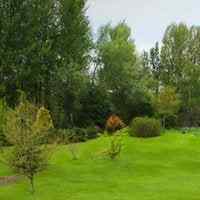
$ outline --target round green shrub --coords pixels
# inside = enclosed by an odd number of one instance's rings
[[[131,124],[131,128],[130,135],[133,136],[142,137],[146,138],[149,137],[153,137],[160,136],[161,132],[161,125],[159,120],[153,118],[145,117],[138,117],[134,119]]]

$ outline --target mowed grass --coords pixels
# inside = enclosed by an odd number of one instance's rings
[[[174,131],[172,131],[160,137],[149,139],[141,139],[125,136],[123,141],[124,145],[121,156],[117,159],[112,161],[102,155],[102,152],[109,146],[109,137],[104,137],[78,145],[79,155],[79,160],[72,160],[66,146],[61,146],[57,147],[56,151],[51,160],[48,170],[37,176],[36,181],[36,193],[32,196],[29,191],[30,187],[26,180],[19,183],[0,187],[0,200],[167,200],[171,199],[176,200],[200,200],[200,137],[195,134],[189,134],[183,135]],[[0,164],[0,176],[6,176],[11,174],[10,170]]]

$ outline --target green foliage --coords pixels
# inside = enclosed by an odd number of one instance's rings
[[[127,85],[129,80],[134,77],[135,66],[136,62],[136,58],[135,45],[131,37],[131,31],[125,22],[123,22],[114,27],[110,25],[102,27],[99,32],[99,38],[97,44],[100,59],[103,65],[103,69],[100,69],[99,75],[100,79],[104,81],[108,88],[114,92],[125,85]]]
[[[153,119],[154,118],[142,117],[138,117],[134,119],[131,124],[131,130],[130,134],[131,136],[144,137],[144,138],[151,137],[155,137],[160,135],[161,133],[161,126],[159,120]]]
[[[15,109],[8,112],[7,116],[5,129],[7,138],[10,143],[14,146],[12,151],[12,155],[9,159],[9,162],[12,168],[17,172],[27,177],[30,181],[32,188],[32,192],[34,192],[34,178],[37,173],[44,169],[47,163],[48,156],[49,150],[45,145],[41,145],[41,140],[43,140],[46,135],[46,133],[53,125],[49,114],[47,110],[43,108],[38,109],[33,105],[27,101],[23,101]]]
[[[52,81],[50,85],[51,86],[49,102],[50,108],[56,127],[61,128],[68,128],[74,126],[80,126],[76,124],[79,113],[81,109],[81,105],[80,101],[82,92],[84,91],[89,80],[87,72],[90,61],[90,54],[92,46],[91,32],[88,19],[86,15],[86,0],[59,0],[58,19],[59,17],[58,24],[56,31],[55,42],[55,48],[54,50],[59,58],[57,61],[57,70]],[[55,13],[57,18],[57,10]]]
[[[87,85],[87,89],[83,91],[81,97],[80,101],[81,105],[81,109],[78,115],[78,118],[76,122],[79,126],[83,127],[92,126],[99,126],[104,129],[106,121],[111,112],[111,102],[109,94],[100,85],[92,84],[91,83]]]
[[[0,89],[1,93],[1,97],[5,97],[9,106],[13,107],[17,104],[17,100],[19,95],[18,90],[24,91],[31,102],[38,105],[43,105],[49,108],[52,114],[55,126],[60,128],[72,126],[80,109],[80,95],[86,84],[89,80],[87,73],[90,60],[90,53],[92,45],[91,32],[88,19],[85,14],[86,0],[55,0],[57,1],[47,0],[39,1],[35,0],[31,1],[27,0],[2,0],[0,8],[0,33],[1,37],[0,44],[0,57],[2,58],[0,62],[0,68],[1,74],[0,79],[1,85]]]
[[[154,102],[154,105],[156,110],[160,117],[161,116],[163,120],[163,125],[165,128],[165,120],[170,117],[176,116],[177,112],[178,112],[180,107],[180,103],[181,103],[177,94],[176,95],[176,91],[174,88],[167,86],[169,87],[162,88],[159,94],[156,98]]]
[[[87,139],[92,139],[97,138],[102,131],[100,127],[98,126],[91,126],[86,128],[87,134]]]
[[[182,87],[182,83],[183,75],[182,73],[187,66],[189,61],[188,56],[188,47],[190,34],[188,26],[182,23],[178,24],[171,24],[171,25],[167,27],[163,40],[163,45],[161,49],[161,55],[162,69],[163,67],[162,74],[162,78],[163,82],[167,85],[173,86],[178,88],[178,89]]]
[[[112,106],[112,112],[120,115],[127,123],[134,116],[143,112],[143,108],[148,104],[148,99],[147,101],[144,85],[141,85],[141,73],[140,75],[141,68],[140,61],[137,55],[135,45],[133,40],[131,37],[131,30],[125,22],[122,22],[113,27],[109,24],[100,28],[99,33],[97,44],[98,65],[97,76],[97,80],[100,85],[103,85],[104,90],[107,92],[110,97]],[[140,109],[136,110],[138,106]]]
[[[5,146],[9,144],[7,140],[6,139],[5,133],[4,132],[4,128],[6,121],[6,113],[7,113],[9,109],[5,101],[1,99],[0,102],[0,149],[3,146]]]
[[[200,64],[199,54],[198,53],[200,49],[200,28],[197,26],[189,26],[183,23],[176,24],[174,23],[167,27],[162,42],[162,44],[159,49],[158,43],[156,43],[155,47],[151,48],[149,54],[148,52],[144,52],[142,59],[144,77],[146,77],[146,82],[150,92],[153,92],[157,96],[161,88],[170,87],[174,88],[180,101],[180,110],[177,121],[178,121],[180,126],[198,126],[199,122],[198,116],[199,98],[200,93],[199,92],[200,83],[199,78],[200,72],[199,68]],[[166,121],[169,121],[169,118],[176,118],[176,116],[167,116]],[[168,125],[166,122],[166,126]]]
[[[198,124],[197,120],[192,115],[196,115],[194,111],[199,107],[199,94],[200,94],[198,89],[200,85],[199,76],[200,72],[199,68],[200,64],[199,55],[198,53],[200,49],[200,29],[198,26],[194,26],[190,27],[185,24],[182,23],[178,24],[171,24],[167,29],[163,39],[163,45],[161,51],[162,78],[162,81],[165,86],[168,85],[174,87],[179,94],[181,102],[181,112],[178,114],[182,117],[178,120],[181,121],[180,125],[194,126]]]
[[[33,131],[37,133],[38,134],[42,134],[40,133],[44,134],[48,132],[49,130],[54,128],[52,120],[50,113],[46,108],[42,107],[38,110],[36,117],[36,119],[33,125]]]
[[[55,65],[57,57],[54,47],[55,43],[55,34],[57,34],[55,30],[55,9],[54,2],[50,0],[39,1],[18,0],[14,1],[12,0],[4,1],[1,1],[0,13],[1,23],[0,57],[4,59],[0,62],[0,66],[2,74],[1,78],[1,82],[6,88],[3,94],[10,105],[15,105],[18,94],[18,89],[25,91],[28,97],[37,103],[44,101],[44,96],[48,90],[47,85],[51,73],[55,72]]]
[[[44,151],[48,151],[43,147],[34,145],[35,141],[34,139],[32,142],[28,141],[28,143],[26,140],[26,144],[19,145],[15,145],[12,154],[12,156],[10,156],[10,161],[9,163],[16,172],[25,176],[29,179],[31,186],[31,192],[34,192],[35,188],[34,187],[34,178],[37,173],[40,172],[46,168],[47,164],[47,158],[48,156],[47,152],[44,153]]]
[[[149,53],[145,51],[142,56],[143,73],[144,79],[147,79],[143,82],[146,82],[147,86],[151,86],[150,87],[156,95],[157,95],[162,82],[161,83],[162,69],[162,65],[161,61],[159,44],[160,43],[156,42],[155,47],[151,48]]]
[[[115,113],[123,118],[125,123],[129,123],[134,116],[151,116],[158,114],[167,122],[176,117],[180,125],[195,126],[200,125],[199,113],[200,77],[200,29],[197,25],[190,27],[183,23],[167,26],[161,45],[157,44],[148,52],[144,52],[143,56],[138,55],[134,41],[132,37],[131,28],[123,21],[114,26],[108,24],[100,28],[96,43],[93,44],[89,21],[86,15],[87,0],[45,0],[41,1],[33,0],[2,0],[0,8],[0,59],[0,69],[1,73],[0,80],[0,97],[5,99],[9,107],[13,108],[17,105],[20,92],[24,91],[28,99],[36,105],[43,105],[50,110],[55,127],[59,129],[66,129],[74,127],[100,126],[102,129],[111,113]],[[169,87],[173,87],[180,101],[180,105],[160,103],[164,99],[159,99],[161,89]],[[159,100],[155,100],[156,114],[153,110],[150,97],[152,93]],[[0,133],[0,140],[5,140],[4,134]]]
[[[93,139],[98,137],[101,131],[102,130],[98,127],[94,127],[93,126],[85,128],[80,128],[76,127],[69,129],[60,129],[51,131],[48,137],[50,141],[56,141],[59,143],[67,144],[71,143],[75,143],[84,142],[88,140]]]
[[[87,133],[86,129],[82,128],[74,127],[76,128],[71,129],[71,133],[70,137],[72,137],[72,141],[75,142],[82,142],[87,141]]]
[[[13,110],[11,110],[7,113],[6,120],[5,130],[6,136],[9,141],[12,145],[16,145],[21,143],[25,143],[36,135],[34,131],[33,133],[33,125],[35,121],[37,113],[37,107],[33,105],[27,101],[23,102],[22,102]]]
[[[120,156],[122,149],[123,144],[122,143],[122,136],[118,134],[113,135],[115,136],[110,137],[110,141],[109,148],[105,151],[107,152],[105,152],[108,157],[112,160],[113,160]]]

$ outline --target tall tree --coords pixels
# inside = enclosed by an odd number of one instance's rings
[[[110,93],[111,98],[114,108],[114,112],[121,115],[125,120],[130,120],[134,114],[139,114],[137,108],[139,108],[140,102],[144,103],[145,96],[142,89],[141,85],[139,86],[140,81],[139,78],[140,64],[138,59],[134,42],[131,36],[131,31],[125,22],[121,22],[116,26],[113,27],[109,24],[105,26],[100,29],[97,43],[98,51],[98,55],[100,59],[100,63],[99,70],[98,74],[100,83],[105,85],[106,90]]]
[[[171,24],[167,29],[164,36],[163,41],[163,45],[161,51],[161,55],[162,69],[163,67],[162,73],[162,77],[164,84],[170,85],[178,88],[178,90],[181,86],[181,82],[184,77],[184,70],[188,63],[188,51],[189,33],[189,29],[186,24],[181,23],[179,24]]]
[[[86,8],[86,0],[35,0],[31,1],[27,0],[2,0],[0,7],[0,80],[2,85],[0,88],[1,96],[5,96],[9,104],[15,105],[19,90],[23,90],[27,95],[28,99],[37,104],[42,104],[50,108],[52,112],[57,125],[66,124],[71,121],[77,110],[80,106],[79,99],[79,94],[84,85],[85,80],[89,78],[86,76],[89,63],[89,55],[92,43],[89,22],[85,14]]]
[[[162,67],[161,64],[160,51],[159,44],[160,43],[156,42],[155,47],[152,47],[149,52],[145,51],[143,53],[141,57],[143,70],[142,71],[142,75],[145,80],[146,83],[148,88],[155,94],[158,95],[159,91],[159,89],[162,83],[161,82]]]
[[[184,79],[182,82],[182,86],[180,91],[181,93],[183,103],[182,108],[182,109],[185,113],[185,117],[187,122],[186,126],[198,126],[200,123],[200,119],[199,115],[200,113],[199,106],[200,106],[199,102],[200,98],[199,99],[200,94],[199,90],[200,84],[199,76],[200,76],[200,59],[199,55],[200,47],[200,28],[193,25],[190,29],[190,34],[188,48],[188,62],[187,66],[184,70]]]
[[[155,92],[158,96],[159,90],[159,89],[161,82],[160,83],[161,79],[161,71],[162,73],[161,67],[160,52],[159,48],[159,44],[157,41],[154,48],[151,48],[150,53],[150,59],[151,69],[155,83]]]
[[[136,58],[135,45],[131,37],[131,30],[124,22],[119,24],[115,27],[112,27],[109,25],[101,28],[98,42],[99,54],[100,58],[101,56],[101,61],[103,65],[99,72],[100,79],[104,80],[107,85],[109,89],[113,91],[118,90],[124,86],[122,85],[127,83],[130,79],[134,78],[134,68],[136,64]]]
[[[67,124],[73,126],[75,121],[76,121],[77,115],[81,108],[80,97],[82,92],[85,88],[89,80],[88,71],[90,60],[90,52],[92,47],[91,32],[88,19],[86,15],[86,0],[60,0],[58,6],[58,29],[56,43],[56,51],[58,54],[58,62],[57,66],[58,68],[56,76],[52,83],[52,94],[51,98],[52,100],[50,106],[55,114],[54,118],[56,118],[56,125],[64,127],[68,126]]]
[[[1,49],[0,54],[1,60],[0,64],[1,76],[1,83],[3,83],[5,87],[5,91],[3,94],[11,104],[15,102],[17,90],[18,89],[25,91],[28,97],[37,103],[45,101],[44,97],[47,90],[46,84],[48,84],[48,79],[54,69],[56,57],[55,52],[52,51],[54,43],[53,39],[55,35],[54,9],[55,9],[54,1],[48,0],[41,1],[35,0],[31,1],[25,0],[6,0],[1,1],[0,13],[0,22],[1,26],[0,39],[1,37],[0,44]]]

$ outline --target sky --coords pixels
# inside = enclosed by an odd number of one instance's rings
[[[95,35],[99,27],[106,24],[106,23],[110,22],[114,25],[119,22],[125,20],[132,30],[132,37],[134,38],[138,51],[147,50],[152,47],[153,47],[156,41],[161,42],[164,32],[168,25],[174,22],[176,23],[183,22],[189,25],[200,25],[200,0],[88,0],[88,7],[87,14],[90,20],[94,35]]]

